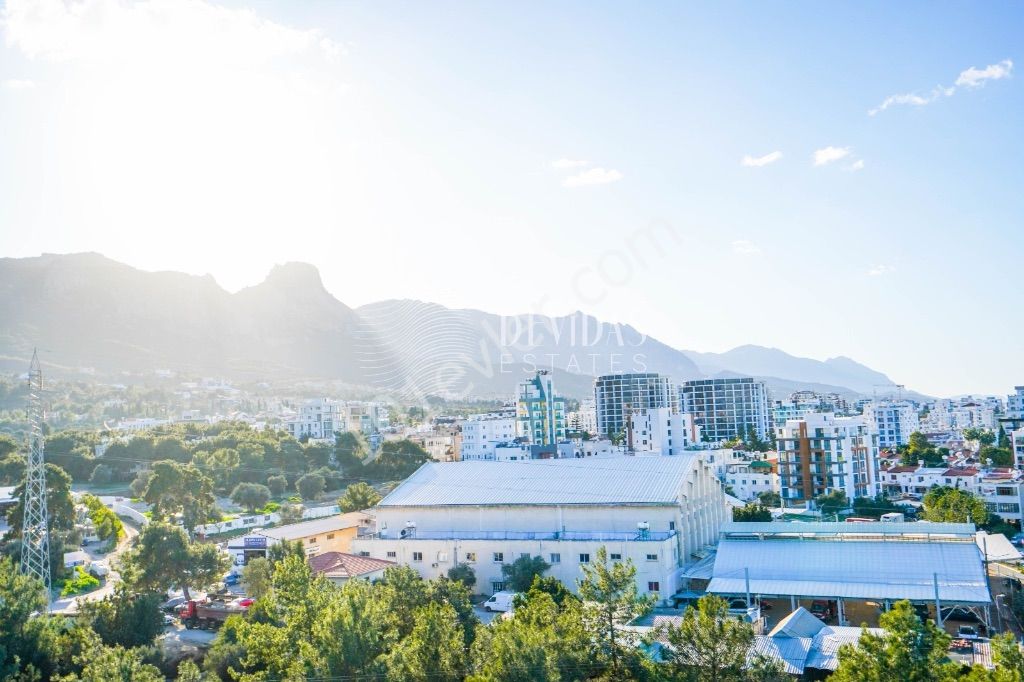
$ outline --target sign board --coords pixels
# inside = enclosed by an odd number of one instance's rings
[[[247,549],[265,549],[267,545],[267,538],[263,536],[246,536],[244,539],[244,547]]]

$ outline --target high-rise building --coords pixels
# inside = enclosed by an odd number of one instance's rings
[[[815,413],[799,420],[790,420],[777,428],[778,469],[780,493],[785,500],[805,502],[823,494],[838,490],[844,492],[851,501],[858,497],[872,497],[879,491],[878,444],[876,435],[864,417],[838,417],[830,413]]]
[[[686,381],[680,388],[680,410],[693,415],[697,426],[701,428],[703,440],[714,443],[730,440],[738,436],[744,439],[752,427],[759,439],[768,440],[771,427],[771,417],[768,390],[765,382],[751,378],[728,378]]]
[[[1024,386],[1014,386],[1015,393],[1008,396],[1006,406],[1006,416],[1011,419],[1016,419],[1020,420],[1024,419]]]
[[[920,429],[920,419],[917,407],[910,402],[902,401],[881,400],[871,402],[863,406],[863,415],[866,421],[878,435],[878,442],[880,448],[892,448],[909,443],[910,434]]]
[[[516,437],[516,428],[517,422],[515,412],[509,411],[475,415],[471,416],[461,423],[461,459],[465,461],[482,460],[495,461],[495,449],[499,444],[512,442]]]
[[[516,400],[517,436],[528,439],[532,445],[553,445],[566,440],[566,408],[564,398],[556,396],[552,375],[547,371],[540,369],[533,378],[521,381],[517,390]]]
[[[697,445],[700,441],[699,429],[694,425],[693,415],[680,413],[668,408],[633,410],[629,416],[631,427],[627,429],[627,440],[623,443],[634,452],[652,452],[670,456],[677,455]]]
[[[669,378],[655,373],[626,373],[600,376],[595,381],[595,403],[597,430],[601,436],[616,436],[625,432],[626,416],[629,411],[667,408],[678,412],[678,400]]]

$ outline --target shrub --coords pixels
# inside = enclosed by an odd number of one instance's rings
[[[82,566],[76,566],[71,577],[65,579],[61,588],[61,597],[80,594],[91,591],[99,587],[100,583],[98,579],[86,572]]]

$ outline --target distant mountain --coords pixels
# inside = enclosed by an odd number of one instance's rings
[[[705,374],[713,374],[724,370],[749,376],[772,377],[792,382],[825,384],[863,394],[871,394],[878,387],[890,386],[894,383],[885,375],[845,357],[837,357],[821,361],[793,356],[778,349],[745,344],[724,353],[704,353],[693,351],[683,351]]]
[[[0,258],[0,367],[16,371],[26,366],[33,347],[40,347],[45,366],[56,372],[88,367],[109,374],[167,369],[244,379],[332,380],[410,399],[440,396],[508,397],[518,381],[538,368],[552,371],[561,392],[576,397],[591,395],[593,376],[620,371],[655,371],[679,381],[723,373],[762,376],[779,396],[803,388],[869,395],[877,384],[890,384],[888,377],[844,357],[823,362],[795,357],[775,349],[745,346],[720,354],[676,350],[628,325],[605,322],[580,312],[558,317],[535,315],[501,316],[476,310],[459,310],[413,300],[382,301],[353,310],[326,291],[315,267],[297,262],[276,266],[262,283],[231,294],[212,279],[171,272],[144,272],[91,252],[20,259]]]

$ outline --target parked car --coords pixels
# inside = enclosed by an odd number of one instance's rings
[[[1015,545],[1019,547],[1024,547],[1024,532],[1015,534],[1010,541]]]
[[[178,596],[169,599],[161,604],[160,607],[161,611],[168,613],[174,613],[177,609],[179,607],[187,601],[183,596]]]
[[[239,584],[241,580],[240,574],[231,572],[225,575],[223,579],[223,584],[226,586],[233,586]]]
[[[483,603],[483,607],[486,612],[507,612],[512,610],[515,592],[502,591],[496,593]]]
[[[89,573],[98,578],[105,578],[110,572],[110,567],[106,563],[93,561],[90,564],[88,571]]]
[[[958,639],[971,640],[975,640],[979,638],[979,634],[977,628],[969,625],[960,625],[956,634]]]
[[[821,600],[816,600],[812,602],[810,613],[823,621],[830,619],[835,615],[833,605],[831,601]]]

